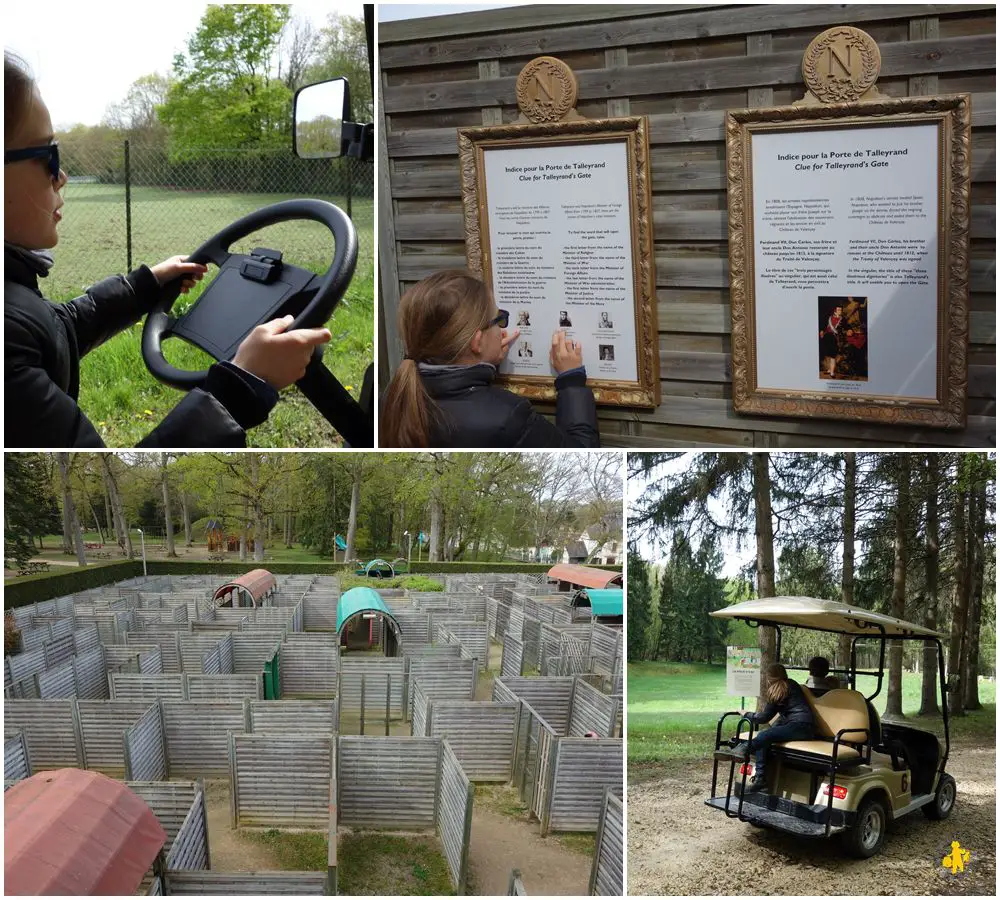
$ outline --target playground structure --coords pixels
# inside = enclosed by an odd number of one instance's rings
[[[588,609],[592,618],[596,622],[614,627],[623,627],[624,609],[624,593],[622,588],[582,588],[573,595],[572,606],[576,609]]]
[[[553,565],[547,572],[547,578],[550,583],[554,582],[560,592],[576,590],[582,588],[591,588],[600,589],[623,586],[623,576],[621,572],[575,564],[560,564]]]
[[[215,606],[215,593],[239,580],[204,576],[160,576],[123,582],[12,610],[26,650],[5,660],[5,772],[10,783],[40,771],[69,767],[94,771],[141,787],[167,833],[162,871],[146,873],[150,891],[164,893],[317,893],[337,891],[337,829],[386,829],[424,835],[438,844],[458,893],[468,882],[475,783],[513,784],[540,832],[583,831],[599,835],[591,879],[593,892],[621,894],[621,632],[598,624],[573,622],[572,593],[554,593],[539,576],[437,576],[445,591],[379,593],[367,587],[342,593],[334,576],[277,576],[275,589],[251,606]],[[232,873],[212,869],[202,778],[228,781],[231,828],[305,828],[328,836],[328,871]],[[354,622],[375,623],[394,640],[391,655],[350,652],[340,642]],[[490,670],[491,648],[502,664]]]
[[[347,591],[339,598],[337,616],[337,632],[340,646],[346,650],[371,650],[380,647],[386,657],[398,656],[401,634],[400,626],[380,596],[373,588],[358,587]]]
[[[380,558],[376,558],[359,566],[355,571],[355,575],[378,579],[393,578],[398,575],[407,573],[409,569],[407,561],[402,558],[396,558],[390,562]]]
[[[275,576],[265,569],[255,569],[230,581],[215,590],[213,600],[217,607],[245,607],[255,608],[262,607],[278,588]]]

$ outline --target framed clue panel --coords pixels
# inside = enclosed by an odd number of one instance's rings
[[[548,359],[552,336],[558,328],[582,345],[588,380],[601,404],[650,408],[659,405],[659,366],[647,121],[643,116],[588,120],[575,113],[576,80],[568,66],[552,57],[541,57],[528,64],[518,76],[516,91],[522,117],[517,123],[458,130],[468,267],[490,286],[498,306],[511,312],[511,326],[521,330],[501,368],[501,382],[513,391],[538,400],[555,399],[554,372]]]
[[[819,34],[806,51],[802,69],[810,94],[794,106],[729,111],[726,116],[733,390],[735,411],[747,414],[849,419],[874,423],[963,429],[966,419],[969,276],[970,160],[971,117],[969,95],[888,98],[874,88],[881,60],[874,40],[856,28],[841,27]]]

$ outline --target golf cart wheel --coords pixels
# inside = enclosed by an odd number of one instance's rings
[[[858,810],[856,824],[842,835],[845,852],[850,856],[863,859],[869,858],[880,852],[884,843],[888,824],[888,816],[885,804],[879,797],[869,796],[863,800]]]
[[[942,820],[948,817],[954,806],[956,797],[956,784],[954,778],[945,772],[941,777],[935,793],[933,802],[925,805],[921,808],[927,818],[934,820]]]

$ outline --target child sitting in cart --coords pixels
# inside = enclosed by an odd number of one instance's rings
[[[180,290],[185,293],[202,278],[207,268],[177,255],[149,268],[143,264],[126,276],[110,276],[87,289],[83,296],[65,303],[53,303],[43,298],[38,280],[47,276],[53,260],[50,250],[58,243],[57,227],[63,216],[61,191],[67,182],[48,110],[22,61],[5,53],[4,117],[5,133],[4,243],[5,443],[7,447],[103,447],[100,436],[78,405],[80,357],[135,323],[153,308],[168,283],[180,281]],[[247,429],[263,423],[278,399],[277,391],[302,378],[315,346],[331,340],[327,328],[285,331],[294,319],[289,316],[259,325],[241,343],[233,360],[212,364],[203,386],[193,389],[139,445],[179,447],[206,446],[244,447]]]
[[[809,660],[808,667],[809,675],[806,684],[818,697],[827,691],[840,688],[840,680],[835,676],[829,675],[830,665],[828,658],[816,656]]]
[[[812,709],[800,685],[789,679],[785,667],[779,664],[773,664],[766,669],[765,706],[758,712],[747,714],[755,725],[768,724],[776,715],[781,714],[781,721],[758,733],[750,742],[742,742],[731,752],[739,758],[746,758],[748,751],[756,756],[752,780],[747,783],[746,792],[759,791],[765,789],[765,767],[768,750],[772,744],[789,741],[809,740],[815,737],[816,727]]]

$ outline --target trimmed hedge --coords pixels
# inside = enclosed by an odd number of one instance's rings
[[[12,608],[71,594],[142,575],[142,560],[133,560],[64,571],[7,579],[4,583],[4,608]],[[148,560],[147,572],[150,576],[176,574],[223,575],[240,574],[262,567],[275,574],[301,574],[334,575],[354,570],[340,563],[308,562],[240,562]],[[509,562],[420,562],[410,563],[410,574],[459,574],[482,573],[512,574],[523,573],[546,573],[552,564]],[[621,572],[621,566],[605,565],[592,567]]]
[[[459,574],[482,573],[512,574],[525,573],[546,573],[555,564],[547,563],[500,562],[432,562],[423,561],[410,563],[410,572],[418,573]],[[587,567],[610,570],[616,572],[621,572],[621,565],[591,565]]]
[[[142,561],[124,561],[116,563],[98,565],[8,579],[4,583],[4,608],[12,608],[71,594],[142,575]]]

